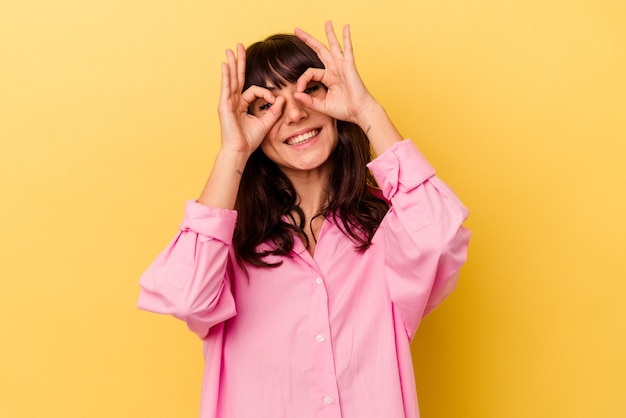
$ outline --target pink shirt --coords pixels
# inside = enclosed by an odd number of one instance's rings
[[[293,251],[278,268],[259,268],[248,265],[249,281],[235,263],[231,242],[237,215],[235,211],[208,207],[189,201],[179,233],[142,276],[138,306],[142,309],[174,316],[183,320],[204,342],[205,367],[200,414],[201,418],[307,418],[320,417],[367,418],[419,417],[411,354],[409,344],[423,316],[437,306],[455,287],[461,265],[465,262],[469,231],[460,226],[469,213],[449,188],[434,175],[434,171],[410,140],[395,145],[369,164],[385,196],[393,204],[375,235],[370,248],[364,253],[356,251],[352,242],[329,220],[324,221],[313,258],[297,238]]]

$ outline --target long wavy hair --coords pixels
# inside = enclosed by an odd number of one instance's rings
[[[234,233],[233,243],[238,264],[246,271],[245,264],[262,267],[278,267],[282,262],[268,262],[263,259],[269,255],[280,256],[289,254],[294,244],[294,237],[299,237],[308,248],[309,242],[305,231],[305,215],[298,205],[299,199],[293,185],[273,161],[268,158],[259,147],[252,153],[243,172],[235,207],[238,213],[238,218]],[[319,215],[332,220],[353,243],[359,251],[365,251],[371,244],[372,238],[382,219],[388,210],[389,204],[378,191],[376,182],[366,165],[373,158],[368,138],[359,126],[345,121],[337,121],[338,143],[329,158],[330,178],[327,188],[327,203]],[[295,35],[277,34],[248,47],[244,90],[253,85],[265,85],[271,83],[280,89],[288,83],[294,83],[307,68],[325,68],[316,53]],[[259,248],[263,242],[271,245]]]

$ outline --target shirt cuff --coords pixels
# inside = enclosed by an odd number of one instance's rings
[[[184,219],[179,229],[184,232],[189,231],[194,232],[205,238],[201,241],[205,241],[211,238],[221,241],[229,245],[231,244],[238,212],[232,210],[210,207],[192,200],[186,201]]]
[[[368,164],[368,167],[372,172],[378,183],[385,198],[390,199],[398,192],[407,192],[414,189],[435,175],[435,170],[417,148],[410,139],[395,143],[395,144]]]

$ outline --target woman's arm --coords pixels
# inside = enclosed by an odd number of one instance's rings
[[[221,148],[218,154],[210,176],[197,201],[201,204],[217,208],[230,209],[234,208],[241,177],[247,161],[252,152],[258,147],[271,128],[281,115],[284,102],[282,97],[276,98],[269,90],[256,86],[252,86],[242,93],[245,77],[246,54],[243,45],[237,44],[237,55],[230,49],[226,51],[227,62],[222,64],[222,78],[218,110],[221,132]],[[258,117],[248,113],[249,106],[257,98],[262,98],[269,103],[273,104],[265,114]]]
[[[245,75],[245,50],[240,43],[237,47],[237,55],[231,50],[226,50],[227,62],[222,64],[222,77],[218,111],[221,130],[221,147],[209,178],[197,202],[187,202],[184,221],[176,237],[144,273],[139,281],[141,289],[138,304],[140,308],[158,313],[169,314],[186,321],[190,329],[202,338],[206,337],[210,327],[235,315],[235,304],[230,289],[230,278],[232,266],[230,262],[230,252],[237,214],[233,211],[243,170],[250,155],[259,145],[269,130],[280,116],[284,99],[275,97],[269,90],[254,86],[241,93]],[[259,97],[274,105],[260,117],[248,114],[249,104]]]
[[[201,338],[205,337],[212,326],[231,317],[236,313],[234,300],[230,290],[230,268],[229,253],[237,213],[229,210],[207,207],[189,200],[186,206],[184,219],[179,232],[173,240],[141,276],[138,308],[161,314],[169,314],[187,322],[188,327]]]
[[[398,309],[406,327],[408,336],[412,337],[422,317],[431,311],[455,288],[461,266],[465,263],[470,232],[462,225],[468,215],[468,211],[448,186],[435,176],[435,171],[411,141],[405,140],[395,145],[368,165],[379,183],[383,194],[393,204],[377,232],[384,240],[385,277],[392,302]]]

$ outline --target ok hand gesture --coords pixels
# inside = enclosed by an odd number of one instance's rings
[[[275,96],[268,90],[258,86],[252,86],[242,93],[245,77],[246,54],[243,45],[237,44],[237,57],[231,49],[226,50],[227,62],[222,64],[222,79],[218,110],[221,128],[222,151],[242,152],[249,155],[258,147],[271,128],[281,115],[284,102],[284,98]],[[248,113],[249,106],[256,98],[262,98],[267,102],[273,104],[262,116],[255,116]]]
[[[337,119],[360,124],[363,114],[376,104],[375,100],[366,88],[357,71],[355,65],[349,26],[345,25],[343,29],[343,51],[337,39],[331,22],[326,22],[325,29],[329,47],[297,27],[294,34],[315,51],[324,65],[325,69],[308,68],[297,81],[297,89],[296,98],[306,105],[318,111]],[[303,93],[310,81],[318,81],[325,85],[328,89],[327,93],[324,98],[317,98]]]

